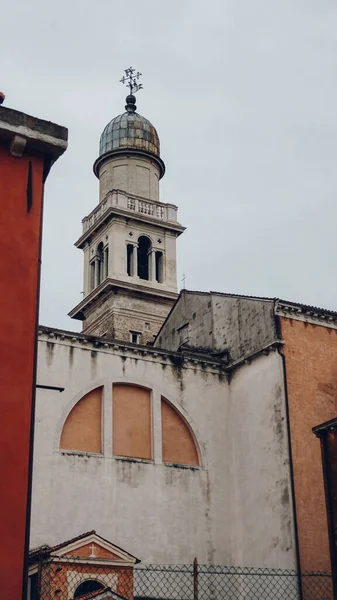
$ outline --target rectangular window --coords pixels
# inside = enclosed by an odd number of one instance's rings
[[[133,264],[132,266],[133,258],[133,254],[134,248],[132,244],[127,244],[127,273],[130,277],[131,276],[133,275]]]
[[[155,256],[156,277],[156,281],[160,283],[164,282],[163,281],[163,253],[160,251],[156,251]]]
[[[141,339],[141,333],[139,332],[134,331],[130,331],[130,341],[135,344],[139,344]]]

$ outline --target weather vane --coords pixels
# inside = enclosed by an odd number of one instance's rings
[[[143,85],[137,82],[142,74],[138,71],[136,73],[136,71],[133,67],[129,67],[129,68],[124,70],[125,74],[120,81],[122,83],[126,85],[130,90],[130,94],[133,94],[137,92],[142,89],[143,89]]]

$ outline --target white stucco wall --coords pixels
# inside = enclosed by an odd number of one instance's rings
[[[277,352],[261,356],[236,371],[229,382],[214,367],[188,362],[181,367],[174,366],[170,357],[136,348],[125,349],[107,344],[99,349],[78,334],[72,339],[65,333],[55,332],[51,338],[44,332],[39,341],[38,384],[66,387],[64,393],[38,389],[37,396],[31,537],[31,546],[47,543],[54,544],[92,529],[137,556],[145,563],[191,563],[196,555],[200,563],[287,568],[295,568],[295,552],[289,475],[287,442],[285,433],[283,381],[281,361]],[[154,444],[155,460],[151,463],[125,461],[111,456],[109,407],[102,427],[105,432],[105,457],[64,454],[58,451],[58,442],[63,422],[76,401],[89,390],[103,384],[109,396],[113,381],[138,383],[153,390],[153,417],[156,424]],[[191,425],[200,445],[203,463],[202,469],[161,465],[160,414],[158,408],[161,394],[180,409]]]

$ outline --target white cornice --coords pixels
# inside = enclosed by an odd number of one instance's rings
[[[278,300],[275,304],[275,314],[283,317],[300,321],[333,329],[337,329],[337,313],[333,311],[305,305]]]
[[[131,358],[137,358],[161,363],[169,365],[192,369],[198,368],[212,372],[219,372],[223,373],[227,363],[206,353],[195,352],[191,349],[181,352],[176,352],[165,350],[152,346],[144,346],[121,341],[104,338],[96,337],[76,332],[71,332],[40,326],[39,329],[39,342],[53,343],[70,346],[77,347],[91,351],[97,351],[105,353],[110,353]]]

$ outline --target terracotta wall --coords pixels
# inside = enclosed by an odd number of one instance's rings
[[[62,432],[60,444],[60,449],[87,452],[102,453],[102,415],[102,388],[97,388],[84,396],[73,408],[66,419]]]
[[[113,454],[116,456],[121,456],[148,459],[152,459],[151,407],[150,391],[140,387],[130,385],[118,384],[113,385]]]
[[[121,567],[110,565],[81,564],[78,562],[58,562],[56,558],[55,562],[45,564],[42,569],[41,586],[41,600],[49,600],[52,598],[58,598],[58,600],[68,600],[72,598],[79,585],[85,580],[90,579],[102,582],[102,584],[112,588],[116,587],[116,593],[127,600],[133,600],[133,571],[132,567]]]
[[[178,464],[195,465],[199,465],[198,452],[194,441],[187,425],[182,418],[168,402],[163,398],[161,402],[162,422],[162,449],[163,461]]]
[[[1,480],[0,507],[1,515],[7,515],[2,520],[2,536],[6,542],[0,551],[1,577],[2,585],[1,596],[7,600],[17,600],[22,594],[22,574],[26,529],[27,495],[29,468],[32,398],[34,383],[34,364],[40,244],[41,237],[43,157],[26,154],[22,159],[15,158],[9,154],[8,148],[0,147],[0,199],[1,203],[0,218],[0,278],[1,284],[0,307],[0,339],[1,391],[0,406],[1,414],[0,469]],[[28,172],[31,161],[31,195],[27,198]]]
[[[320,445],[319,441],[312,432],[313,427],[337,416],[337,331],[331,328],[309,324],[299,321],[281,317],[282,336],[285,342],[284,353],[286,360],[287,383],[294,478],[296,508],[301,569],[330,571],[330,559]]]

